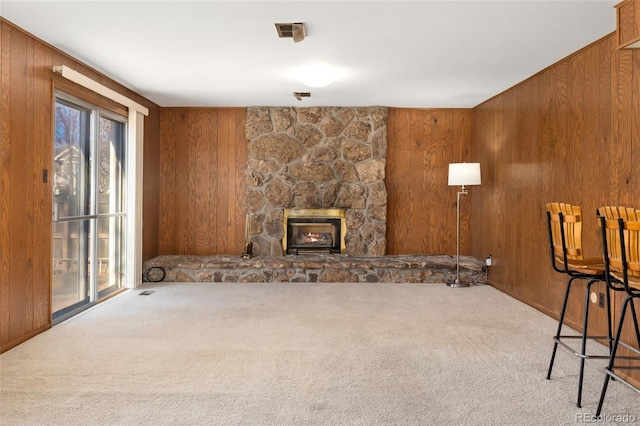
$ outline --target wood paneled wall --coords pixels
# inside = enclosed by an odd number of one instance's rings
[[[245,176],[247,156],[247,142],[244,135],[246,109],[200,108],[163,108],[161,114],[161,212],[159,242],[160,254],[235,254],[243,251],[245,225]],[[472,111],[460,109],[389,109],[387,138],[388,150],[386,183],[388,195],[388,254],[417,253],[455,253],[456,188],[447,186],[448,164],[453,161],[469,161],[472,120]],[[461,229],[468,230],[468,212],[472,194],[461,199]],[[469,232],[461,232],[461,251],[468,252]],[[429,232],[415,232],[417,229],[429,229]]]
[[[246,108],[162,108],[160,123],[160,161],[161,167],[160,220],[159,249],[161,254],[239,254],[243,252],[245,240],[245,176],[247,156],[247,142],[245,135]]]
[[[602,247],[596,219],[596,208],[605,205],[620,205],[640,207],[640,146],[640,51],[616,51],[614,34],[598,41],[514,87],[474,108],[474,122],[472,142],[473,157],[482,163],[483,185],[474,189],[471,221],[472,255],[480,259],[492,253],[495,265],[489,270],[489,280],[497,288],[555,317],[559,316],[566,277],[552,271],[545,225],[545,204],[552,201],[565,202],[581,206],[584,214],[583,238],[587,257],[602,256]],[[569,319],[579,329],[584,295],[584,282],[573,292]],[[595,308],[591,317],[594,328],[605,331],[604,309]],[[626,341],[633,341],[629,332]]]
[[[456,195],[460,187],[447,187],[449,162],[473,162],[470,154],[473,113],[471,109],[406,109],[390,108],[387,126],[387,161],[385,182],[388,194],[387,254],[456,254]],[[470,249],[469,210],[475,189],[470,188],[470,194],[461,197],[461,254],[468,254]]]
[[[50,326],[51,320],[51,244],[52,190],[50,177],[48,183],[43,183],[43,169],[51,170],[53,146],[53,84],[69,84],[51,71],[53,65],[66,65],[123,94],[150,108],[150,115],[145,125],[145,153],[158,152],[157,128],[159,109],[155,105],[28,34],[4,20],[0,19],[1,48],[0,53],[0,186],[0,352],[7,350]],[[145,200],[149,202],[144,207],[145,233],[145,257],[153,257],[157,252],[157,230],[158,204],[152,201],[158,170],[153,159],[145,166]]]
[[[625,162],[631,154],[629,140],[616,135],[611,113],[616,111],[614,86],[618,54],[615,50],[613,37],[608,37],[588,47],[474,109],[473,156],[481,162],[483,173],[483,184],[475,189],[471,230],[473,234],[472,255],[481,258],[492,253],[495,264],[488,274],[492,283],[512,295],[548,312],[557,313],[564,278],[551,269],[545,222],[545,203],[553,201],[565,202],[582,206],[585,217],[583,236],[587,256],[600,256],[601,252],[595,213],[598,206],[621,203],[621,179],[625,174]],[[619,113],[629,115],[630,110]]]

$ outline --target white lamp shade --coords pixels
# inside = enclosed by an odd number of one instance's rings
[[[480,163],[449,163],[448,186],[481,185],[481,178]]]

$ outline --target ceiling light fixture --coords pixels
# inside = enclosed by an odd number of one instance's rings
[[[335,71],[330,67],[323,65],[315,65],[311,66],[307,66],[299,69],[298,74],[300,81],[306,86],[314,88],[320,88],[325,87],[332,83],[334,80]]]

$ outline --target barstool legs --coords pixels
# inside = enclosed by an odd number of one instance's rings
[[[571,285],[575,278],[571,278],[567,283],[565,295],[562,307],[557,330],[556,334],[554,337],[554,344],[551,358],[546,379],[549,380],[551,379],[551,375],[560,338],[569,297],[570,293]]]
[[[591,287],[597,282],[602,281],[597,279],[591,280],[587,283],[583,318],[583,330],[581,336],[570,336],[581,340],[580,352],[575,351],[562,341],[563,338],[569,338],[569,336],[562,336],[562,330],[572,283],[577,277],[573,277],[568,282],[559,321],[557,332],[554,338],[554,345],[546,379],[550,380],[555,358],[559,344],[570,350],[580,358],[579,376],[578,383],[578,392],[576,406],[581,408],[585,363],[586,358],[609,358],[604,356],[589,356],[586,352],[587,339],[592,338],[608,339],[609,351],[611,354],[612,348],[611,306],[609,288],[606,289],[606,293],[607,329],[608,333],[607,336],[588,336],[588,329],[589,314]]]
[[[631,300],[633,299],[629,297],[624,301],[615,339],[614,338],[613,347],[610,356],[610,360],[608,365],[605,369],[605,379],[597,409],[595,416],[597,418],[600,416],[609,381],[612,373],[615,361],[615,358],[619,344],[619,340],[622,332],[622,328],[628,307]],[[635,312],[634,317],[635,319]]]

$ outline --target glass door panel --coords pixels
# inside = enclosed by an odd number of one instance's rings
[[[123,263],[124,243],[123,178],[124,139],[125,129],[124,123],[105,117],[100,117],[100,136],[98,142],[98,167],[97,198],[98,202],[97,215],[97,227],[98,243],[97,252],[98,260],[97,283],[98,297],[103,297],[119,289],[124,287],[123,277],[124,267]]]
[[[123,218],[118,216],[113,217],[98,217],[98,269],[97,274],[98,296],[103,297],[123,287],[123,266],[122,257],[123,249],[121,236],[123,231],[122,224]]]
[[[123,287],[124,222],[125,218],[123,198],[124,145],[127,123],[80,101],[57,93],[55,107],[55,132],[53,178],[52,302],[53,319],[63,319]]]
[[[90,299],[89,270],[87,261],[89,246],[89,221],[84,219],[79,221],[54,222],[53,229],[52,302],[52,308],[55,318],[88,303]]]
[[[89,200],[90,190],[90,141],[91,111],[77,106],[56,101],[55,110],[55,129],[53,179],[53,231],[52,262],[52,309],[54,319],[90,302],[89,255],[90,246],[89,242],[90,224],[88,217],[90,210]]]

